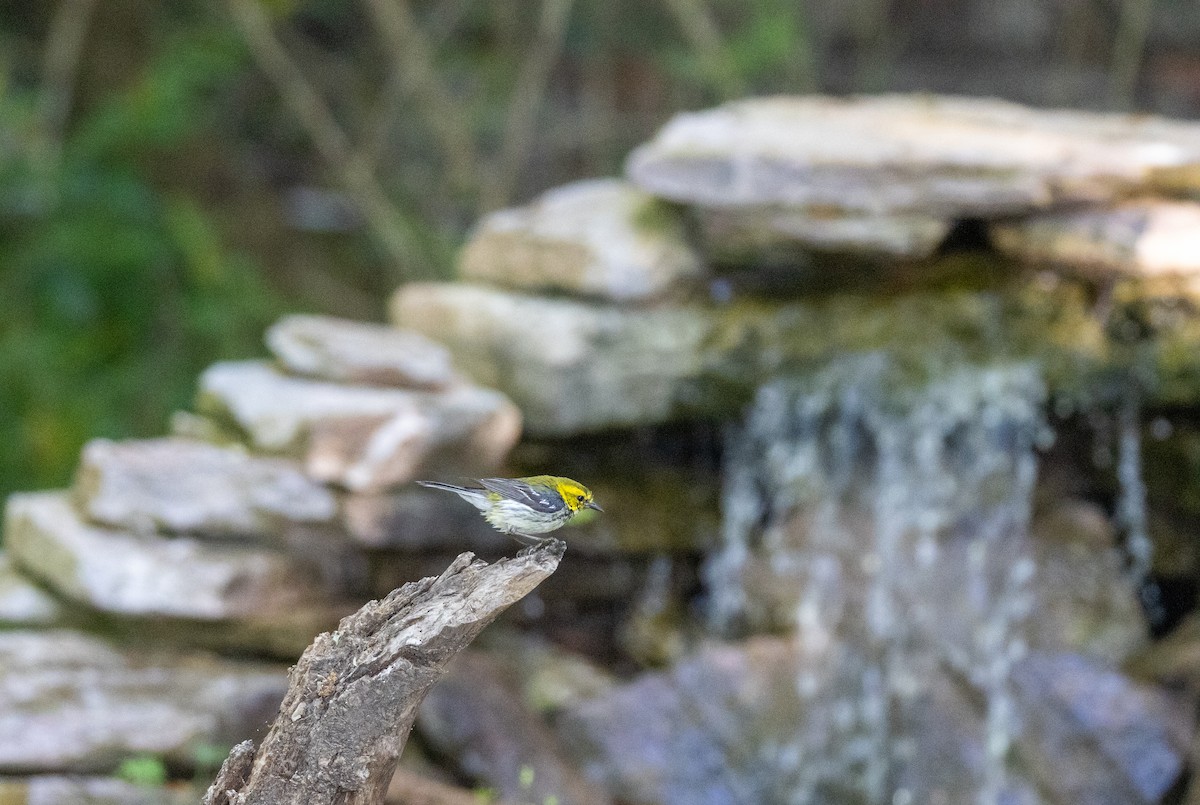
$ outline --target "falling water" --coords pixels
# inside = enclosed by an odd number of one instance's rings
[[[1160,588],[1151,577],[1153,545],[1149,535],[1148,514],[1145,483],[1143,479],[1140,406],[1135,395],[1130,394],[1118,410],[1116,418],[1116,474],[1118,485],[1116,508],[1116,521],[1122,533],[1127,563],[1127,573],[1132,584],[1139,592],[1139,597],[1151,624],[1159,624],[1166,618]]]
[[[779,801],[899,803],[924,801],[923,781],[908,771],[916,752],[911,728],[932,675],[950,672],[966,680],[987,703],[979,743],[984,753],[970,792],[978,803],[1000,803],[1007,788],[1006,763],[1014,730],[1010,672],[1024,651],[1022,626],[1031,605],[1030,584],[1035,568],[1027,538],[1038,442],[1047,432],[1040,413],[1045,391],[1032,366],[959,367],[930,382],[902,371],[881,354],[847,359],[802,380],[777,381],[761,389],[743,427],[730,436],[723,494],[723,547],[707,568],[713,628],[726,634],[761,629],[794,630],[805,659],[795,688],[812,713],[790,747],[776,747],[772,757],[792,759]]]

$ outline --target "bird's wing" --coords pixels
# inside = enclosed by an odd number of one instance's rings
[[[503,497],[523,504],[538,512],[547,513],[553,513],[562,509],[563,503],[561,496],[555,491],[548,489],[540,489],[518,480],[498,478],[479,479],[480,484],[487,489],[498,494]]]

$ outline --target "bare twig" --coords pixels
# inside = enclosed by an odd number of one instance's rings
[[[376,126],[364,154],[373,162],[380,149],[399,100],[410,95],[423,113],[424,121],[432,130],[435,138],[445,157],[449,178],[455,189],[461,192],[470,192],[477,188],[480,174],[479,162],[470,124],[462,103],[456,100],[440,81],[435,68],[432,48],[418,25],[406,0],[368,0],[368,5],[394,59],[392,73],[382,96]]]
[[[503,611],[530,592],[557,568],[566,546],[554,539],[541,546],[488,566],[469,553],[460,554],[441,576],[410,583],[342,620],[336,632],[319,635],[290,672],[288,689],[275,722],[257,751],[245,743],[236,747],[203,800],[207,805],[380,805],[425,693],[444,675],[446,664]]]
[[[400,214],[374,177],[368,164],[357,154],[327,106],[277,39],[261,6],[253,0],[227,0],[227,6],[261,69],[275,85],[281,96],[322,157],[333,169],[345,190],[362,212],[374,236],[403,274],[414,276],[429,273],[423,269],[425,258],[416,228]]]
[[[696,51],[722,100],[734,97],[745,93],[744,84],[734,70],[726,54],[719,27],[709,8],[703,0],[667,0],[667,5],[685,37]]]
[[[509,108],[499,163],[494,172],[494,181],[486,190],[483,199],[484,209],[490,209],[503,206],[511,200],[518,174],[525,164],[532,149],[532,139],[542,99],[562,44],[573,0],[544,0],[537,32],[529,55],[521,69]]]
[[[43,57],[40,93],[40,111],[42,144],[47,167],[57,164],[61,151],[63,133],[70,110],[78,66],[97,0],[63,0],[58,5],[51,21]]]

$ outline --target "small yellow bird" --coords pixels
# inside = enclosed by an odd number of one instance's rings
[[[566,524],[584,508],[604,511],[593,499],[593,493],[581,484],[568,478],[544,475],[514,479],[494,478],[477,479],[478,486],[462,486],[430,481],[417,481],[422,486],[454,492],[480,510],[489,524],[525,545],[536,546],[548,540],[534,536],[553,531]]]

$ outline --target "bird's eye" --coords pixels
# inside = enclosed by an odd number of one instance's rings
[[[583,502],[585,498],[584,497],[583,495],[579,495],[578,494],[577,499],[579,502]]]

